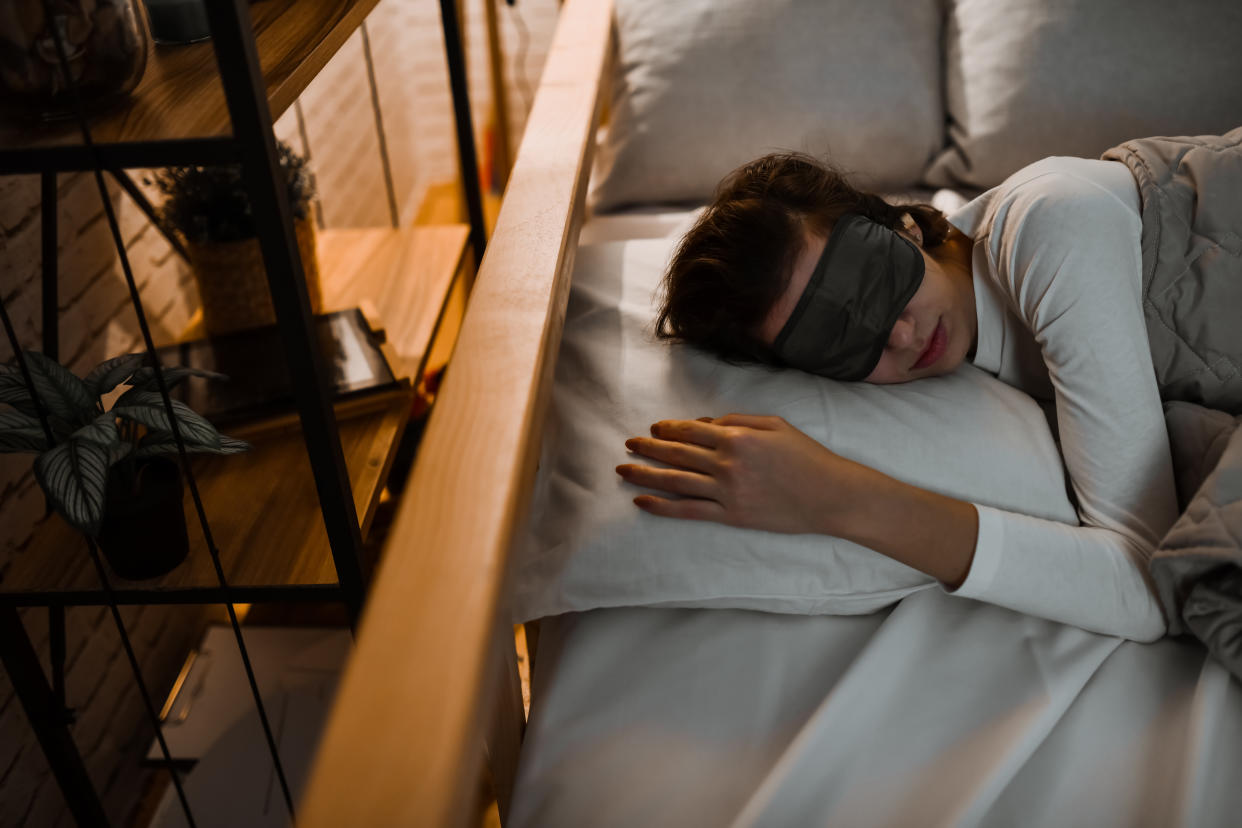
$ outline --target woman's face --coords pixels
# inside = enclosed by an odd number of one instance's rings
[[[930,255],[920,247],[925,266],[925,275],[920,285],[893,326],[878,364],[863,381],[879,384],[900,383],[949,373],[956,369],[973,350],[977,324],[967,245],[963,262],[949,256],[939,258]],[[826,246],[827,238],[809,233],[806,245],[797,259],[788,286],[760,328],[760,337],[769,345],[774,342],[799,300]],[[903,232],[903,236],[915,243],[915,238]]]

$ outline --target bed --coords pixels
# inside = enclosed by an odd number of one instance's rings
[[[606,3],[567,2],[462,333],[370,594],[358,638],[298,816],[302,825],[470,824],[483,766],[507,825],[1013,825],[1229,825],[1242,806],[1242,686],[1194,639],[1140,644],[961,599],[923,582],[842,615],[784,591],[789,607],[741,601],[737,586],[704,597],[700,581],[682,580],[679,593],[625,592],[593,566],[570,588],[559,570],[531,575],[530,539],[546,535],[550,468],[582,451],[558,425],[564,393],[595,381],[569,355],[587,295],[619,275],[604,265],[634,252],[657,262],[721,173],[776,144],[829,153],[886,192],[919,185],[967,197],[1012,170],[1046,154],[1093,155],[1136,134],[1211,134],[1236,126],[1242,83],[1236,51],[1242,20],[1229,4],[1198,0],[1170,21],[1155,2],[1039,4],[1024,0],[887,3],[619,3],[615,17]],[[529,723],[523,717],[510,624],[540,620]],[[1032,494],[1014,474],[999,489],[1060,514],[1051,471]],[[632,86],[610,97],[608,135],[595,154],[600,113],[618,77]],[[1196,57],[1172,82],[1158,67],[1188,53]],[[1015,403],[1013,414],[1040,432],[1039,412]],[[1043,458],[1048,444],[1041,437],[1020,450]],[[1057,43],[1079,43],[1080,53],[1057,52]],[[815,63],[826,56],[839,62],[834,73]],[[764,41],[772,31],[796,41]]]
[[[946,594],[923,580],[897,580],[818,542],[806,558],[766,546],[747,551],[743,576],[731,584],[719,563],[737,553],[726,538],[737,531],[649,521],[607,508],[610,465],[587,448],[602,436],[577,433],[639,386],[658,396],[658,379],[617,379],[642,369],[609,370],[606,354],[641,361],[639,348],[609,337],[619,322],[606,308],[634,308],[634,323],[671,246],[693,212],[591,219],[582,233],[546,434],[531,507],[531,530],[512,552],[509,594],[518,618],[542,617],[532,681],[532,702],[508,825],[527,826],[1084,825],[1232,825],[1242,801],[1236,778],[1242,763],[1242,685],[1197,641],[1171,638],[1144,645]],[[988,422],[958,422],[970,439],[930,461],[942,486],[960,485],[948,463],[955,454],[973,471],[982,462],[1021,469],[1024,483],[1013,501],[1025,510],[1056,512],[1060,465],[1054,456],[1004,456],[1015,448],[988,444]],[[866,412],[851,408],[834,387],[834,409],[811,419],[845,418],[834,434],[815,434],[824,443],[863,444],[869,435],[849,428],[856,421],[889,443],[902,437],[880,419],[905,414],[887,403]],[[807,413],[797,395],[769,386],[758,396],[793,422]],[[631,401],[621,420],[645,422],[644,414],[677,401]],[[1009,416],[997,407],[1018,401],[989,398],[981,404],[991,422]],[[984,484],[994,500],[1016,484],[994,476]],[[925,392],[917,397],[921,425],[939,401]],[[909,447],[900,448],[898,468],[918,475]],[[553,579],[546,571],[562,549],[574,552]],[[1043,410],[1031,404],[1025,425],[1037,432]],[[780,580],[755,576],[759,567],[793,574]],[[942,442],[955,440],[953,423],[935,428]],[[594,520],[559,520],[556,515],[588,512]],[[968,400],[972,389],[956,386],[945,393]],[[757,395],[744,386],[733,401]],[[603,575],[614,561],[626,572]]]

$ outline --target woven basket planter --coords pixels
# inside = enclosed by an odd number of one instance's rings
[[[205,330],[210,336],[274,324],[275,316],[260,248],[257,238],[242,241],[209,243],[186,242],[186,247],[200,296]],[[299,254],[303,265],[312,312],[321,312],[322,297],[316,252],[316,232],[314,220],[309,216],[294,221]]]

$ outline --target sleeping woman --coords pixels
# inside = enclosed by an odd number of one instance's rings
[[[1054,407],[1059,442],[1081,522],[1076,527],[959,500],[920,488],[839,456],[777,417],[734,414],[696,420],[665,420],[625,444],[632,452],[664,465],[624,464],[616,470],[628,482],[660,492],[635,497],[637,506],[655,515],[789,533],[819,533],[846,538],[935,577],[947,591],[1100,632],[1149,642],[1163,636],[1167,624],[1148,573],[1148,561],[1179,513],[1161,398],[1177,397],[1236,412],[1242,405],[1242,375],[1206,386],[1162,354],[1153,361],[1143,304],[1143,202],[1125,162],[1055,157],[1030,165],[946,218],[930,205],[895,206],[851,186],[841,174],[810,156],[778,153],[749,163],[725,178],[708,208],[681,242],[667,273],[656,331],[661,337],[706,348],[726,360],[793,368],[845,381],[899,383],[947,374],[967,361]],[[1242,337],[1229,325],[1232,341],[1212,345],[1242,355]],[[1242,305],[1241,272],[1233,279],[1234,315]]]

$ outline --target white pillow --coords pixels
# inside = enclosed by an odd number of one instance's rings
[[[1242,2],[1227,0],[950,0],[945,28],[945,76],[949,145],[928,169],[927,182],[940,186],[992,187],[1025,165],[1051,155],[1097,157],[1116,143],[1144,136],[1220,134],[1242,124]]]
[[[810,614],[869,613],[933,582],[928,576],[860,546],[828,536],[780,534],[650,516],[631,503],[642,490],[619,479],[614,466],[635,460],[623,446],[628,437],[647,434],[653,421],[741,413],[778,415],[839,453],[914,484],[981,503],[1075,524],[1077,516],[1067,497],[1062,461],[1040,408],[1032,399],[968,365],[947,377],[894,386],[841,383],[799,372],[731,366],[695,349],[658,342],[650,333],[654,292],[676,239],[655,239],[582,246],[578,255],[527,529],[515,543],[511,597],[516,621],[596,608],[620,606],[727,607]]]
[[[857,183],[875,189],[913,185],[943,143],[939,0],[675,0],[617,0],[615,7],[618,49],[612,85],[611,119],[592,184],[591,203],[596,210],[607,211],[629,203],[706,202],[722,176],[749,160],[774,150],[796,150],[827,157],[857,174]]]

